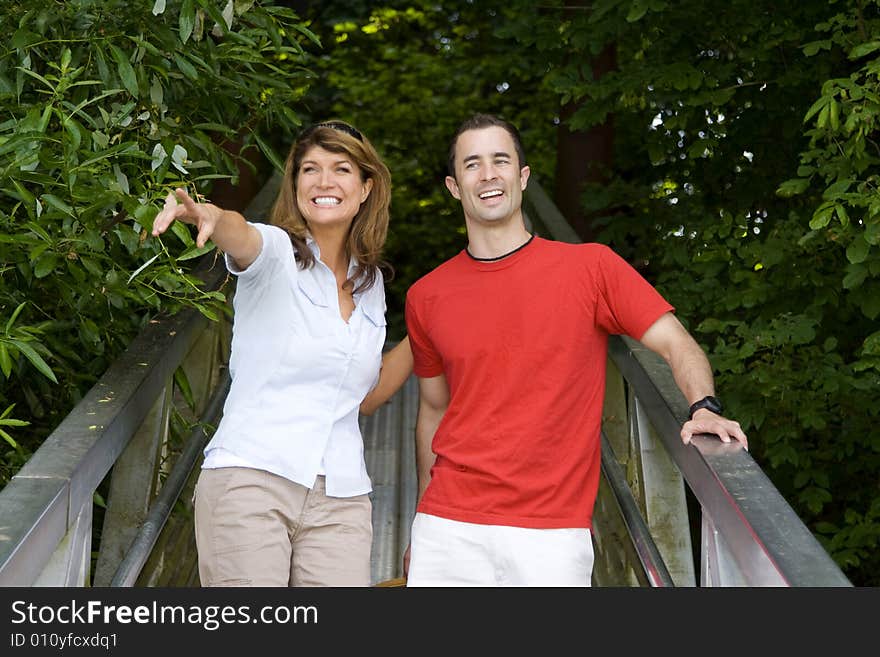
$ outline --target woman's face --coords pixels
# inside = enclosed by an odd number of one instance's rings
[[[337,225],[348,227],[372,189],[373,179],[362,180],[360,168],[344,153],[333,153],[316,145],[307,150],[300,164],[296,177],[296,193],[298,208],[312,231],[319,226],[331,227]]]

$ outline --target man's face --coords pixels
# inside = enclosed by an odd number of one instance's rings
[[[461,202],[466,219],[477,224],[495,224],[507,222],[521,216],[522,193],[526,186],[530,171],[528,167],[520,167],[512,136],[503,127],[491,126],[490,127],[466,131],[458,137],[455,150],[455,177],[448,176],[445,181],[450,193]]]

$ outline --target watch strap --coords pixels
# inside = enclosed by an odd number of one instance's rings
[[[723,411],[722,405],[716,397],[709,395],[693,403],[689,408],[688,420],[692,419],[695,412],[698,410],[705,408],[717,414],[721,415]]]

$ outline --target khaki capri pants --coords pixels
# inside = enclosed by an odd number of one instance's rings
[[[330,587],[358,587],[370,585],[370,554],[372,541],[371,502],[368,494],[345,498],[328,497],[325,493],[325,478],[320,475],[312,489],[263,470],[236,467],[201,470],[195,492],[195,529],[201,585],[209,587],[276,587],[299,586]]]

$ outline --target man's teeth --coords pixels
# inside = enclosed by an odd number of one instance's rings
[[[502,190],[491,190],[482,193],[478,196],[482,199],[484,199],[502,195]]]
[[[337,205],[341,202],[340,199],[333,197],[318,197],[314,199],[314,203],[318,205],[331,206]]]

